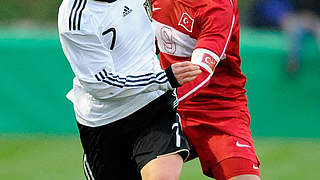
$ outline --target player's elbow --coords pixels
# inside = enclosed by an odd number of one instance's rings
[[[79,80],[81,85],[82,85],[83,89],[95,99],[98,100],[102,100],[111,98],[116,95],[115,94],[115,93],[109,90],[105,85],[100,82],[90,82],[82,80]]]

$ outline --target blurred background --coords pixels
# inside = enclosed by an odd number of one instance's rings
[[[263,179],[274,180],[307,180],[320,179],[319,167],[320,157],[320,27],[320,3],[316,0],[306,0],[302,1],[292,0],[242,0],[238,2],[240,11],[241,31],[241,46],[242,68],[248,79],[246,87],[249,101],[249,107],[252,119],[251,128],[256,148],[261,164],[260,168]],[[82,150],[78,136],[72,105],[64,96],[72,86],[73,73],[62,51],[57,32],[57,11],[61,0],[0,0],[0,75],[1,79],[0,100],[0,179],[21,180],[77,180],[84,179],[82,167]],[[209,179],[201,175],[198,159],[185,164],[181,180],[200,180]]]

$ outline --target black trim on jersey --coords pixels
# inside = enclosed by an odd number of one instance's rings
[[[98,81],[102,81],[101,80],[97,74],[95,76]]]
[[[126,80],[126,78],[122,77],[121,77],[118,75],[114,75],[111,73],[107,73],[107,72],[104,68],[103,71],[104,72],[106,77],[109,76],[113,78],[116,78],[120,80]],[[128,77],[128,76],[127,75],[127,77]]]
[[[121,85],[116,84],[109,82],[105,80],[103,80],[101,81],[107,84],[121,88],[123,88],[123,86]]]
[[[72,17],[72,15],[74,11],[74,9],[78,1],[79,0],[74,0],[74,3],[71,10],[69,17],[69,30],[71,31]]]
[[[119,75],[115,75],[111,73],[109,73],[104,69],[101,71],[106,75],[104,76],[100,74],[100,71],[99,74],[102,79],[105,79],[105,77],[106,76],[107,78],[107,76],[118,79],[122,80],[126,80],[128,78],[138,78],[150,76],[155,74],[154,73],[150,73],[139,75],[128,75],[127,78],[120,77]],[[159,72],[161,73],[156,74],[156,78],[162,74],[163,74],[163,72]],[[100,81],[101,81],[97,73],[96,76],[95,74],[97,80]],[[165,76],[163,77],[158,80],[163,80],[161,79],[165,78]]]
[[[166,76],[164,72],[161,72],[155,75],[153,73],[149,73],[144,75],[140,75],[136,77],[132,76],[127,76],[127,78],[120,78],[118,75],[114,76],[112,74],[108,75],[107,76],[106,78],[112,81],[118,82],[123,84],[124,85],[126,83],[135,83],[147,81],[147,82],[151,80],[161,83],[163,83],[160,81],[167,77]],[[164,83],[169,80],[165,79]],[[120,80],[124,80],[125,81],[120,81]],[[162,76],[162,77],[159,76],[163,75]],[[154,80],[155,79],[157,80]]]
[[[114,78],[109,76],[104,79],[103,78],[103,82],[109,82],[108,84],[112,83],[113,85],[117,84],[119,86],[123,87],[127,87],[144,86],[153,83],[163,84],[167,82],[168,82],[168,80],[165,75],[165,73],[162,73],[155,77],[148,77],[148,78],[131,80],[126,78],[121,78],[125,80],[124,81],[120,81],[118,78]],[[159,78],[157,77],[161,75],[163,76]]]
[[[80,26],[81,22],[82,13],[87,3],[87,0],[74,0],[73,7],[72,5],[71,11],[69,17],[69,30],[80,30]],[[80,11],[78,15],[78,13],[79,9]]]
[[[119,81],[119,80],[123,80],[129,82],[136,82],[147,81],[153,79],[159,78],[159,80],[163,80],[161,79],[166,78],[165,73],[161,72],[155,75],[153,73],[149,73],[144,75],[134,76],[129,75],[124,78],[119,77],[119,75],[113,75],[111,72],[110,75],[106,74],[107,78],[111,80],[116,81],[122,82],[123,81]],[[160,75],[164,75],[160,78],[159,77]],[[132,79],[136,79],[137,80],[132,80]],[[116,79],[120,79],[118,80]]]
[[[125,85],[125,87],[137,87],[144,86],[154,83],[160,84],[164,84],[168,82],[166,81],[161,82],[156,80],[153,80],[146,83],[140,84],[129,85],[131,84],[128,85]]]
[[[75,14],[73,20],[73,30],[76,30],[76,25],[77,13],[80,8],[81,4],[82,4],[82,0],[80,0],[79,4],[78,5],[76,11],[75,9]]]
[[[100,77],[103,79],[105,79],[107,76],[107,74],[105,78],[105,76],[103,76],[102,72],[99,72]]]
[[[146,76],[149,76],[153,74],[154,73],[147,73],[149,74],[139,75],[129,75],[126,77],[134,78],[138,78]],[[159,74],[162,73],[161,71]],[[157,76],[158,76],[158,75],[157,74]]]
[[[101,81],[107,84],[121,88],[128,87],[139,87],[148,85],[152,83],[164,84],[168,82],[167,81],[161,82],[157,82],[159,81],[155,80],[142,84],[133,84],[135,85],[125,84],[121,85],[110,82],[106,80],[103,80]]]
[[[164,76],[159,79],[154,78],[156,77],[152,77],[147,79],[131,80],[127,79],[126,81],[119,81],[119,80],[108,77],[105,79],[103,80],[108,80],[113,82],[115,83],[119,83],[124,87],[132,87],[136,86],[147,85],[153,83],[157,83],[162,84],[167,82],[169,80],[165,79],[164,81],[160,81],[162,80],[167,77],[165,76]]]
[[[80,30],[80,26],[81,20],[82,12],[84,9],[87,2],[87,0],[85,0],[81,10],[80,9],[79,15],[78,26],[78,30]]]
[[[125,77],[120,77],[119,75],[115,75],[111,73],[108,73],[104,68],[101,73],[101,70],[99,73],[95,74],[95,78],[99,81],[101,81],[110,85],[122,88],[125,87],[134,87],[145,86],[154,83],[163,84],[168,82],[169,81],[164,71],[161,72],[156,74],[150,73],[142,75],[138,75],[136,76],[130,75],[124,78]]]
[[[128,79],[127,82],[138,82],[149,81],[158,77],[150,77],[148,78],[140,79],[136,80],[132,80]],[[167,77],[163,74],[163,76],[157,80],[160,82],[160,80],[162,80]]]
[[[120,75],[115,75],[111,73],[108,73],[105,69],[101,70],[103,71],[106,77],[110,77],[110,79],[112,78],[125,80],[130,78],[134,78],[132,79],[137,78],[135,79],[139,78],[146,77],[154,75],[154,73],[149,73],[141,75],[131,75],[125,76],[128,78],[123,78],[118,76]],[[164,74],[164,72],[159,72],[159,73],[155,75],[156,77],[154,78],[158,78],[161,74]],[[106,79],[105,78],[104,76],[100,74],[100,73],[99,71],[100,77],[102,77],[102,79]],[[160,79],[161,80],[163,77]]]

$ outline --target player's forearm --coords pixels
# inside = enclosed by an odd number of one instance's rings
[[[149,92],[161,90],[163,91],[172,90],[186,83],[195,79],[197,75],[201,73],[200,67],[189,62],[183,62],[174,64],[166,69],[155,73],[149,73],[137,75],[129,75],[125,76],[113,73],[109,73],[105,70],[96,74],[96,82],[89,82],[82,80],[80,80],[81,83],[90,94],[97,99],[123,98]]]
[[[218,56],[213,52],[209,50],[205,49],[195,49],[192,55],[191,62],[195,64],[199,65],[202,71],[196,78],[196,79],[186,84],[179,88],[178,87],[177,93],[179,101],[180,102],[182,103],[190,99],[196,95],[199,91],[200,89],[204,88],[209,84],[210,80],[214,73],[214,71],[216,67],[220,60]]]
[[[156,73],[149,73],[138,75],[128,75],[126,76],[108,73],[106,72],[96,74],[96,82],[89,82],[81,80],[80,81],[82,85],[86,90],[89,93],[96,99],[108,99],[123,98],[137,95],[142,93],[146,93],[159,90],[165,91],[174,89],[170,82],[165,71],[161,71]]]

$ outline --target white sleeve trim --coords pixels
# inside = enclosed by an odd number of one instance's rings
[[[212,76],[213,75],[209,75],[208,77],[197,86],[193,89],[177,100],[179,101],[179,102],[183,100],[187,97],[189,96],[196,91],[205,84],[209,81]]]
[[[236,17],[235,18],[235,13],[233,12],[232,22],[228,37],[224,48],[220,57],[220,59],[224,59],[225,53],[226,50],[230,40],[234,26]],[[232,1],[233,0],[230,0],[231,5],[233,10],[234,10],[234,5]]]

